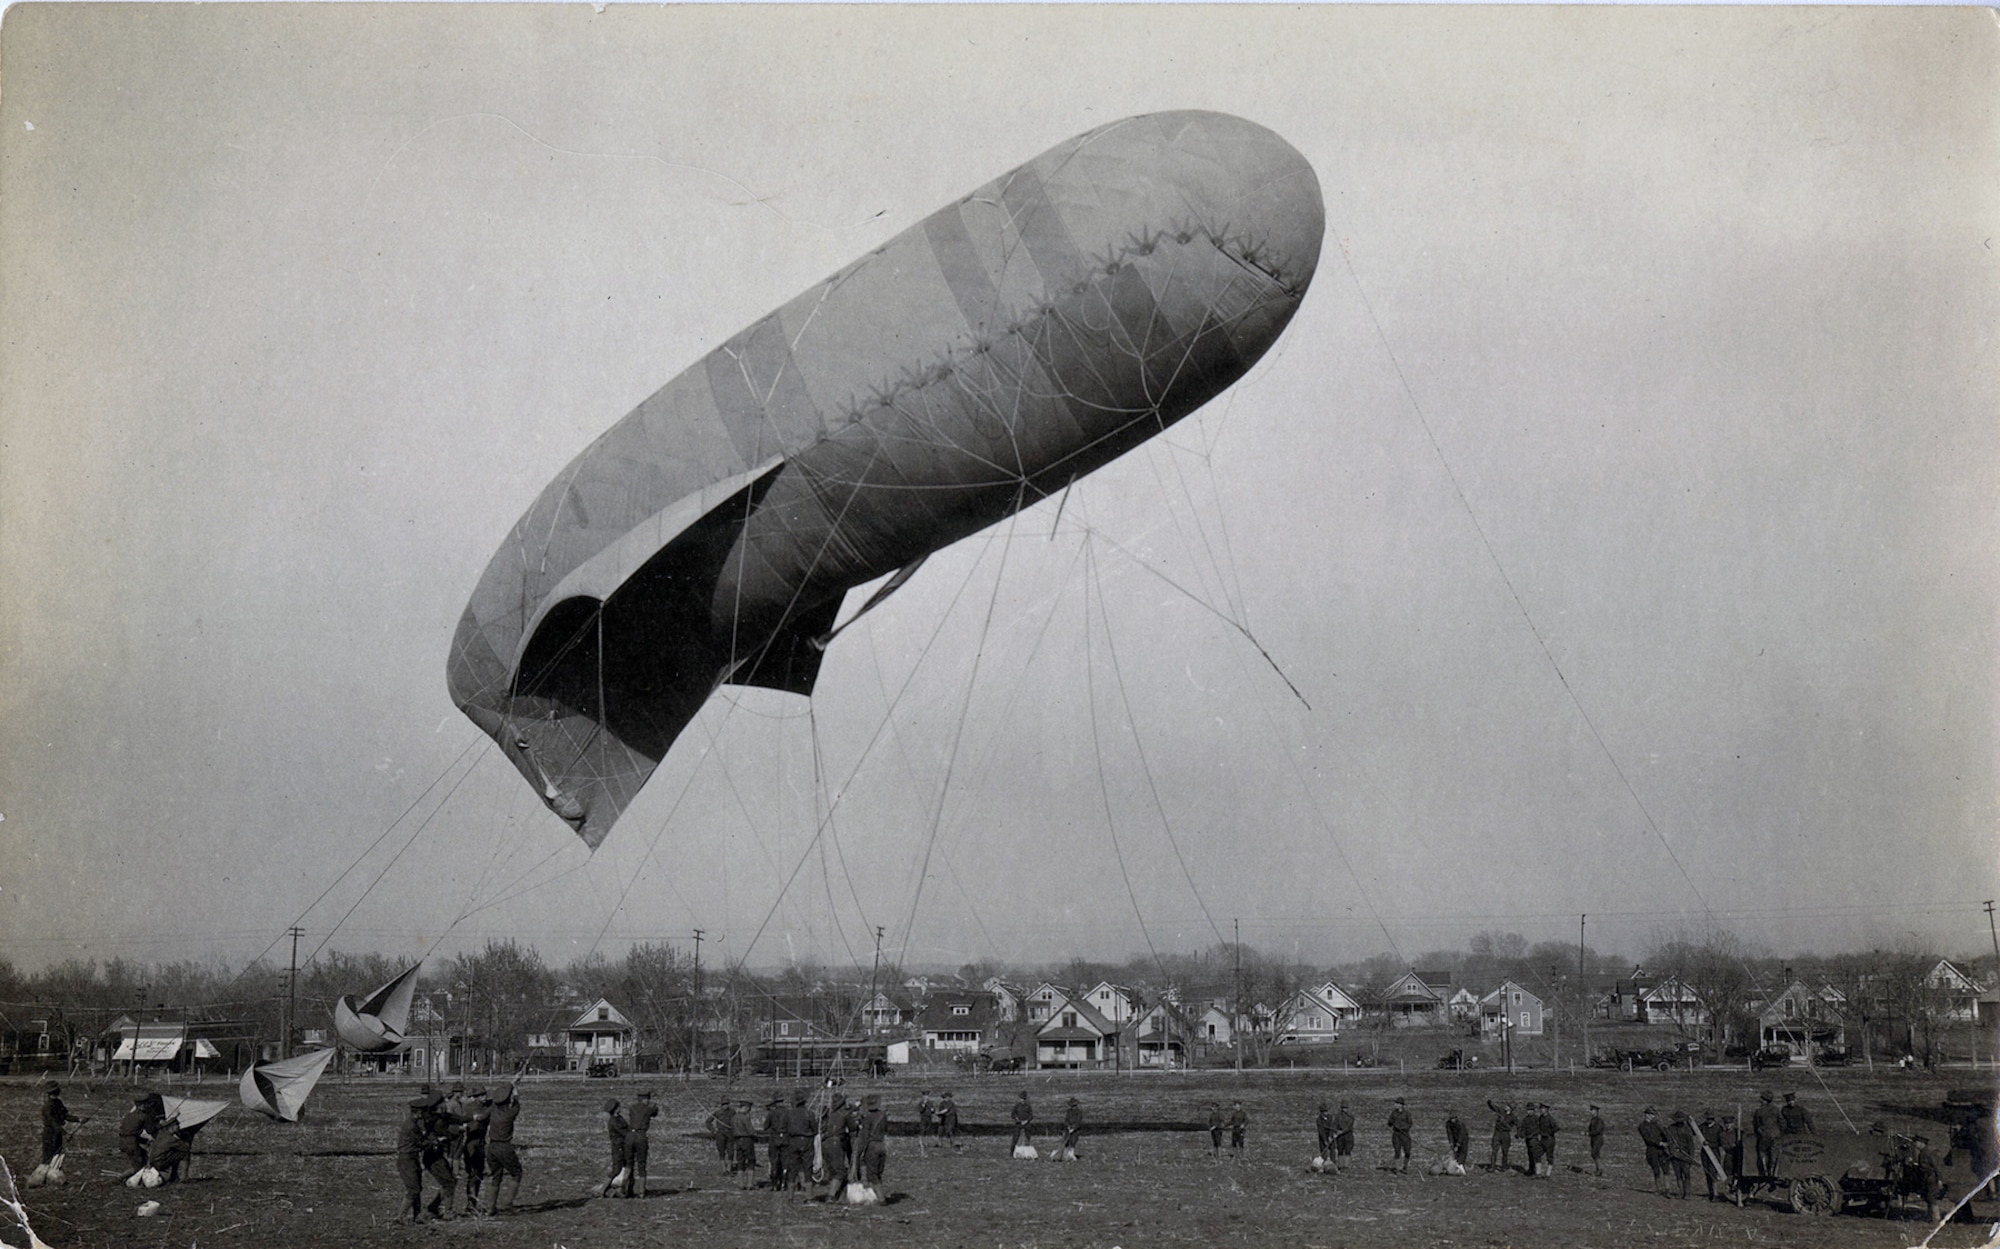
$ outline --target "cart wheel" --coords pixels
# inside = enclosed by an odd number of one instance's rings
[[[1842,1203],[1841,1193],[1829,1180],[1820,1176],[1807,1176],[1792,1181],[1789,1191],[1790,1204],[1794,1212],[1813,1216],[1830,1216],[1838,1212]]]

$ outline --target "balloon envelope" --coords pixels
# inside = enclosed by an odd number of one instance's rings
[[[239,1094],[243,1105],[277,1119],[296,1122],[306,1099],[336,1052],[330,1046],[278,1061],[254,1063],[244,1074],[239,1083]]]
[[[410,967],[362,1000],[346,994],[335,1003],[334,1019],[337,1035],[358,1052],[381,1053],[393,1050],[403,1043],[420,963]]]
[[[809,694],[845,591],[903,567],[1061,488],[1187,415],[1236,380],[1270,347],[1296,310],[1316,267],[1325,220],[1317,178],[1301,155],[1264,127],[1219,113],[1177,112],[1129,118],[1076,137],[948,205],[734,336],[640,404],[560,472],[511,531],[483,574],[458,625],[447,673],[454,701],[495,740],[547,804],[595,848],[715,687],[730,682]]]

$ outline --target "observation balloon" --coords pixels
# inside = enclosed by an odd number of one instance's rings
[[[916,562],[1075,481],[1195,410],[1240,377],[1269,348],[1294,314],[1316,268],[1325,221],[1317,176],[1299,153],[1262,126],[1215,112],[1173,112],[1127,118],[1074,138],[948,205],[743,330],[646,399],[559,472],[511,531],[479,581],[456,631],[447,672],[453,701],[497,742],[547,805],[595,849],[707,698],[723,683],[810,693],[845,592]]]

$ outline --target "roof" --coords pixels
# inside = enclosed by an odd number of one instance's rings
[[[998,1012],[997,1004],[989,993],[953,991],[932,995],[913,1021],[919,1029],[930,1032],[982,1029],[994,1019]],[[967,1014],[954,1014],[954,1007],[968,1007]]]
[[[1094,1036],[1099,1037],[1115,1034],[1118,1028],[1085,1000],[1072,1000],[1036,1032],[1038,1039],[1077,1039]],[[1064,1010],[1074,1012],[1078,1022],[1074,1028],[1060,1025]]]

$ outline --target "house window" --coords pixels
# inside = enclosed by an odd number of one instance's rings
[[[610,1015],[608,1006],[600,1006],[597,1010],[597,1021],[609,1021]]]
[[[1064,1012],[1062,1018],[1064,1027],[1069,1028],[1073,1028],[1077,1026],[1077,1015],[1073,1012]]]
[[[951,1013],[955,1016],[968,1016],[970,1012],[969,1005],[954,1005]]]
[[[1523,1010],[1520,1015],[1520,1020],[1519,1027],[1525,1030],[1530,1028],[1530,1012]]]

